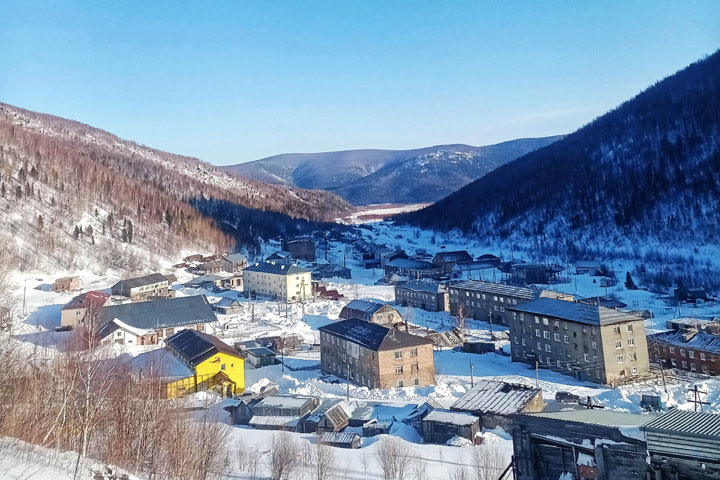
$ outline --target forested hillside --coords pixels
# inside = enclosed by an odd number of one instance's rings
[[[441,231],[457,230],[477,236],[515,239],[520,242],[548,243],[562,249],[569,244],[623,242],[628,239],[657,239],[668,245],[690,245],[717,244],[720,229],[720,51],[661,81],[617,108],[557,142],[528,154],[499,168],[431,206],[399,217],[398,222]]]
[[[95,268],[136,268],[139,264],[177,257],[181,251],[190,249],[221,250],[232,248],[234,240],[221,232],[213,220],[206,217],[187,202],[192,198],[203,197],[219,199],[261,211],[273,211],[293,217],[316,221],[331,218],[338,212],[347,212],[350,206],[338,197],[326,192],[314,192],[285,186],[264,184],[255,180],[233,176],[199,160],[156,150],[123,140],[107,132],[73,121],[0,104],[0,208],[4,213],[0,222],[0,242],[22,269],[51,264],[55,269],[83,267],[90,264]]]

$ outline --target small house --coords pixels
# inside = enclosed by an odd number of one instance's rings
[[[248,364],[254,368],[259,368],[276,364],[277,360],[275,352],[263,346],[256,341],[247,341],[235,344],[235,348],[243,355]]]
[[[705,301],[709,300],[707,293],[705,289],[700,287],[679,287],[674,290],[674,295],[676,300],[680,302],[697,303],[698,300]]]
[[[289,265],[293,264],[293,257],[291,253],[287,251],[277,251],[272,254],[265,259],[265,263],[266,262],[277,264]]]
[[[340,448],[359,449],[361,444],[361,438],[359,434],[351,432],[324,432],[320,439],[320,444]]]
[[[339,432],[345,429],[349,424],[349,417],[348,413],[344,407],[342,399],[323,399],[319,407],[303,420],[298,429],[299,432],[308,433]]]
[[[222,265],[223,270],[229,273],[235,273],[239,272],[246,267],[248,263],[246,257],[239,253],[224,256],[220,261]]]
[[[214,261],[205,262],[199,265],[197,269],[198,273],[204,275],[215,274],[223,271],[223,265],[220,261],[212,260]]]
[[[82,287],[80,278],[76,276],[69,276],[56,279],[53,285],[53,291],[58,292],[62,292],[79,290]]]
[[[223,297],[217,302],[212,305],[213,310],[221,314],[228,315],[233,314],[237,314],[241,313],[245,310],[238,300],[228,297]]]
[[[291,240],[283,240],[281,247],[283,251],[289,252],[293,258],[312,262],[315,261],[316,255],[315,249],[316,249],[315,243],[311,237],[298,237]]]
[[[284,394],[269,396],[264,398],[253,407],[254,416],[250,420],[248,424],[254,428],[266,430],[274,430],[295,431],[300,423],[313,411],[319,406],[320,402],[319,398],[307,396]]]
[[[351,279],[352,275],[351,269],[339,265],[329,264],[321,264],[314,268],[311,275],[313,280],[321,280],[327,278],[336,278]]]
[[[442,274],[442,268],[430,262],[422,260],[398,258],[384,265],[385,274],[389,275],[394,273],[410,279],[432,278]]]
[[[498,426],[507,427],[509,423],[507,416],[518,413],[531,413],[543,411],[545,405],[541,389],[521,384],[513,384],[501,381],[487,380],[479,380],[472,389],[450,406],[451,410],[467,412],[479,417],[483,428],[494,428]]]
[[[490,341],[474,340],[469,341],[465,341],[463,344],[463,351],[468,353],[481,354],[490,353],[494,352],[496,348],[494,342]]]
[[[114,296],[122,296],[131,298],[134,301],[145,301],[151,298],[164,298],[174,295],[174,291],[169,288],[170,283],[168,279],[165,275],[158,273],[154,273],[148,275],[121,280],[111,287],[111,294]]]
[[[436,409],[431,412],[422,419],[422,435],[424,442],[429,443],[444,444],[453,437],[458,436],[473,441],[480,430],[480,423],[478,418],[471,414],[466,412],[457,412],[449,410]]]
[[[106,305],[110,297],[109,294],[96,291],[90,291],[76,296],[61,309],[61,326],[75,327],[84,323],[88,312],[91,311],[96,311]]]
[[[594,275],[601,270],[601,265],[599,261],[595,260],[583,260],[576,262],[576,274],[580,275],[587,274]]]
[[[189,288],[200,288],[212,291],[217,291],[222,289],[222,283],[225,278],[215,274],[208,274],[206,275],[202,275],[194,278],[184,284],[184,287]]]
[[[466,251],[443,251],[438,253],[433,257],[432,262],[435,265],[441,268],[443,274],[449,274],[451,271],[453,266],[462,262],[470,262],[474,260],[472,256]]]
[[[510,278],[513,283],[522,285],[539,284],[546,284],[550,282],[551,276],[550,270],[546,265],[527,263],[519,263],[510,266]]]
[[[223,289],[236,289],[234,288],[242,289],[243,285],[243,278],[242,274],[234,274],[233,276],[227,277],[223,277],[220,282],[220,287]]]
[[[424,403],[417,405],[407,417],[401,420],[402,422],[413,427],[418,431],[422,431],[422,421],[428,414],[437,409],[442,409],[442,406],[436,401],[432,399],[427,399]]]
[[[398,311],[390,306],[386,305],[380,301],[375,299],[369,299],[367,300],[353,300],[344,307],[339,314],[339,318],[347,320],[352,319],[358,319],[384,326],[389,327],[403,322],[402,317]]]
[[[601,306],[606,308],[617,309],[622,309],[627,307],[627,304],[616,299],[611,297],[596,296],[594,297],[590,297],[577,299],[576,301],[583,304]]]
[[[232,399],[227,401],[227,405],[224,409],[230,413],[232,424],[237,425],[248,425],[249,421],[254,415],[253,407],[264,398],[268,396],[276,395],[279,390],[277,384],[271,382],[259,388],[259,391],[251,393],[245,393]]]

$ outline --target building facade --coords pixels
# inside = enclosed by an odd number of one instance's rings
[[[221,262],[223,270],[230,273],[235,273],[239,272],[247,266],[247,259],[243,254],[235,253],[237,254],[232,254],[222,257]]]
[[[445,251],[437,253],[433,258],[431,263],[441,268],[443,274],[449,274],[452,270],[453,266],[459,263],[466,262],[471,262],[475,259],[466,251]]]
[[[88,312],[96,311],[106,305],[110,297],[109,294],[96,291],[91,291],[82,294],[75,297],[62,308],[61,313],[61,325],[75,328],[85,322]]]
[[[73,291],[81,289],[82,283],[79,277],[73,276],[71,277],[64,277],[56,279],[53,285],[53,290],[57,292]]]
[[[404,258],[397,258],[383,265],[386,275],[396,274],[410,279],[431,278],[442,274],[442,268],[437,266],[432,263],[427,261]]]
[[[130,298],[134,301],[145,301],[151,298],[166,298],[172,295],[174,292],[170,290],[170,283],[167,277],[159,273],[154,273],[149,275],[122,280],[111,287],[111,291],[112,295],[124,296]]]
[[[658,363],[662,363],[665,368],[684,370],[689,372],[715,376],[720,375],[720,335],[696,330],[672,330],[649,335],[647,339],[650,358]]]
[[[294,259],[309,261],[313,262],[316,258],[316,250],[315,243],[311,237],[300,237],[292,240],[284,240],[282,243],[282,250],[290,252]]]
[[[350,301],[341,311],[338,318],[347,320],[354,319],[359,319],[387,327],[389,327],[403,322],[402,316],[396,309],[377,300],[366,300],[358,299]]]
[[[311,297],[312,293],[312,287],[311,272],[295,265],[290,265],[268,262],[260,262],[243,269],[243,291],[253,294],[258,294],[270,296],[279,300],[288,302],[303,301]]]
[[[446,286],[440,283],[429,280],[413,280],[395,286],[395,303],[407,307],[412,307],[434,312],[449,310],[449,301],[448,290]]]
[[[648,350],[643,319],[623,312],[602,307],[548,298],[541,298],[509,308],[509,328],[513,361],[518,361],[570,375],[580,380],[601,384],[613,385],[649,372]]]
[[[323,372],[348,380],[354,384],[371,388],[395,388],[415,386],[431,385],[435,383],[434,371],[433,348],[432,342],[424,338],[357,319],[334,322],[320,328],[321,368]]]

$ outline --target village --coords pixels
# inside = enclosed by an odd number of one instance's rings
[[[691,478],[720,476],[720,392],[716,378],[720,373],[720,307],[701,287],[678,288],[664,297],[639,288],[631,277],[594,258],[565,264],[523,261],[494,252],[438,247],[435,251],[400,240],[384,244],[361,229],[354,232],[317,232],[313,235],[267,242],[259,255],[192,253],[168,269],[114,281],[88,274],[51,279],[26,278],[20,304],[0,307],[0,326],[28,347],[62,352],[69,348],[99,348],[124,359],[137,376],[152,374],[162,382],[165,399],[184,402],[182,408],[219,411],[242,438],[250,431],[288,431],[323,445],[351,450],[382,449],[376,439],[395,437],[422,446],[426,458],[446,458],[471,469],[471,448],[493,448],[493,461],[485,461],[493,479],[573,478],[644,478],[651,470],[656,478],[673,478],[677,471]]]

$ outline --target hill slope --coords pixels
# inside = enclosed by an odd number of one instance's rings
[[[286,186],[265,184],[252,179],[233,176],[197,159],[163,152],[121,139],[105,131],[74,121],[0,104],[0,210],[7,213],[0,218],[0,244],[18,259],[17,266],[29,268],[47,265],[57,268],[82,268],[85,264],[102,268],[133,268],[138,262],[177,257],[181,250],[197,248],[216,250],[227,248],[233,242],[216,225],[187,202],[198,197],[214,198],[261,211],[271,210],[294,217],[315,220],[331,218],[338,212],[347,212],[350,206],[337,196],[321,191],[314,192]]]
[[[415,203],[435,201],[489,172],[495,168],[528,152],[551,143],[561,137],[547,137],[534,139],[519,139],[494,145],[478,147],[460,144],[429,147],[411,150],[351,150],[347,151],[304,154],[285,154],[224,168],[229,171],[264,181],[297,186],[301,188],[322,189],[334,192],[356,205],[363,205],[379,203]]]
[[[674,244],[716,244],[720,229],[720,140],[720,51],[655,84],[619,107],[553,144],[528,154],[499,168],[444,199],[422,210],[399,217],[399,222],[442,231],[459,230],[481,236],[540,241],[547,239],[559,246],[584,239],[598,243],[611,239],[652,238]]]

